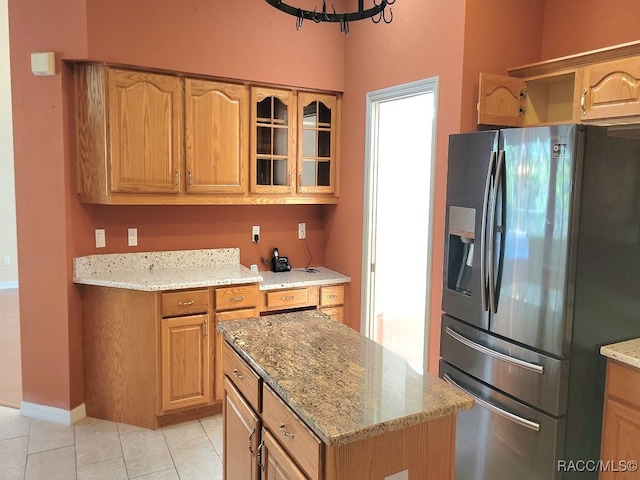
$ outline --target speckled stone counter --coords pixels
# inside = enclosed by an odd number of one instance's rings
[[[639,338],[608,345],[602,346],[600,352],[603,355],[633,367],[640,369],[640,338]]]
[[[471,408],[474,402],[470,397],[431,374],[423,375],[415,372],[403,358],[316,310],[274,315],[253,319],[219,322],[218,329],[232,346],[327,445],[342,445],[378,434],[411,426]]]
[[[74,258],[73,267],[73,283],[147,291],[178,290],[182,289],[259,282],[262,280],[262,276],[239,264],[240,256],[238,248],[194,250],[95,255]]]
[[[314,267],[306,271],[304,268],[294,269],[288,272],[273,272],[269,271],[259,272],[263,279],[260,285],[260,290],[272,290],[286,288],[303,287],[313,285],[326,285],[346,283],[350,283],[351,279],[347,276],[323,267]]]

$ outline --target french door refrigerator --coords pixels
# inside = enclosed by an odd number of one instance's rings
[[[560,125],[451,135],[449,149],[440,376],[476,397],[474,408],[457,416],[456,479],[535,480],[598,478],[597,464],[588,462],[599,458],[605,372],[605,360],[599,354],[599,346],[640,336],[640,136],[638,130],[577,125]]]

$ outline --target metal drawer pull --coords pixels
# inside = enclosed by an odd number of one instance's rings
[[[287,301],[295,299],[294,298],[294,296],[283,296],[282,299],[283,301]]]
[[[337,298],[340,296],[337,294],[333,294],[331,295],[327,295],[326,298],[328,299],[332,299]]]
[[[191,301],[182,302],[178,302],[178,305],[181,306],[187,306],[195,304],[195,300],[191,300]]]
[[[287,437],[294,438],[294,433],[290,432],[288,432],[285,430],[285,426],[284,422],[281,422],[280,427],[280,431],[283,435]]]
[[[543,366],[528,362],[519,359],[493,350],[477,343],[465,337],[449,327],[446,327],[446,333],[454,339],[475,350],[498,359],[512,364],[513,365],[527,369],[539,374],[543,374],[545,370]]]
[[[231,297],[230,300],[233,301],[240,301],[244,300],[245,297],[243,296],[238,296],[234,297]]]
[[[232,373],[235,377],[241,380],[245,377],[236,369],[234,369]]]
[[[537,432],[540,432],[540,424],[521,417],[498,407],[486,401],[462,387],[447,374],[444,374],[444,380],[448,383],[460,389],[475,399],[475,402],[487,409],[513,422]]]

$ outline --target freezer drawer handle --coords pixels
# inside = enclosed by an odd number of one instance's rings
[[[495,358],[532,371],[539,374],[544,374],[544,367],[536,364],[524,361],[496,351],[472,341],[454,330],[450,327],[446,327],[446,333],[453,338],[467,346],[484,354],[491,356]]]
[[[447,374],[444,374],[444,380],[448,383],[460,389],[469,395],[474,398],[475,402],[481,406],[513,422],[537,432],[540,432],[540,424],[521,417],[498,407],[486,401],[462,387]]]

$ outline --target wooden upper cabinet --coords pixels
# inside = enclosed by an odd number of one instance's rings
[[[591,120],[635,116],[640,115],[640,58],[636,57],[595,64],[585,67],[583,77],[583,86],[580,100],[582,120]]]
[[[182,125],[183,113],[182,89],[180,79],[172,76],[127,70],[111,69],[108,72],[109,127],[110,139],[109,143],[111,174],[111,192],[135,193],[178,193],[180,189],[180,172],[182,168]]]
[[[248,191],[248,124],[249,118],[248,88],[243,85],[229,84],[203,80],[185,79],[185,115],[186,189],[187,193],[219,193],[242,194]]]
[[[478,120],[478,124],[491,125],[511,126],[518,127],[524,125],[525,101],[526,88],[524,79],[502,75],[484,74],[480,74],[479,87]]]
[[[336,154],[338,113],[336,96],[302,92],[298,96],[298,153],[297,157],[298,183],[298,192],[322,194],[335,192],[337,163]]]
[[[251,189],[252,193],[284,194],[295,193],[295,152],[296,98],[293,91],[258,87],[252,87],[251,92]]]

